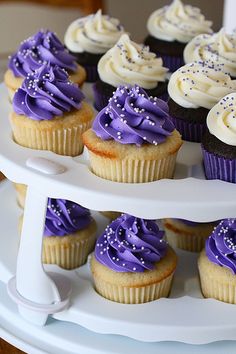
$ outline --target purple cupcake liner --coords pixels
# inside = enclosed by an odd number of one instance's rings
[[[86,78],[86,82],[93,82],[97,81],[99,77],[97,69],[97,66],[85,65],[83,65],[83,66],[86,71],[87,76]]]
[[[163,66],[169,68],[170,71],[173,72],[174,72],[178,69],[185,64],[184,61],[183,56],[175,56],[165,55],[158,52],[156,52],[156,54],[157,56],[162,58],[163,62]]]
[[[182,137],[182,139],[187,141],[194,142],[201,142],[204,134],[207,128],[207,127],[206,123],[201,123],[189,122],[179,118],[172,116],[172,120],[174,124],[176,129],[178,130]]]
[[[203,146],[202,145],[203,159],[205,174],[207,179],[217,179],[222,180],[227,182],[236,183],[236,159],[228,159],[221,156],[216,155],[205,150]]]

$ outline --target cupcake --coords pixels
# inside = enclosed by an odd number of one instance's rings
[[[225,31],[223,27],[218,33],[210,34],[202,34],[197,36],[190,41],[186,46],[184,50],[184,59],[185,63],[190,63],[194,61],[212,61],[219,64],[223,64],[222,69],[227,73],[234,79],[236,78],[236,33],[228,34]]]
[[[83,101],[84,96],[78,86],[69,81],[68,75],[65,70],[56,66],[52,67],[48,64],[44,64],[40,69],[28,75],[24,81],[21,88],[15,94],[13,100],[13,107],[14,111],[10,114],[10,121],[15,142],[22,146],[35,149],[46,150],[52,151],[58,154],[63,155],[75,156],[80,154],[83,149],[82,138],[82,133],[90,127],[93,119],[93,110],[87,103]]]
[[[120,212],[110,211],[100,211],[101,214],[111,220],[111,221],[119,217],[121,214]]]
[[[204,248],[206,239],[208,238],[212,231],[215,223],[199,223],[181,219],[172,219],[168,218],[163,220],[163,224],[167,238],[168,242],[172,247],[176,247],[187,251],[196,252],[200,252]]]
[[[236,116],[236,93],[233,93],[226,96],[211,109],[207,117],[207,126],[208,128],[202,140],[202,146],[205,174],[207,179],[218,179],[229,182],[236,183],[236,128],[235,124]]]
[[[236,219],[225,219],[219,223],[207,240],[205,248],[201,253],[198,261],[198,265],[202,292],[205,298],[212,298],[232,304],[236,304]]]
[[[229,75],[225,74],[221,64],[215,64],[212,62],[204,62],[200,61],[185,65],[172,74],[168,86],[168,91],[170,98],[168,102],[171,115],[176,128],[180,133],[185,141],[201,142],[203,135],[206,130],[206,119],[210,109],[222,98],[226,95],[236,90],[236,81],[231,79]]]
[[[177,258],[174,252],[166,243],[163,239],[163,232],[159,230],[158,226],[155,222],[134,217],[127,214],[123,214],[106,228],[104,233],[98,239],[95,248],[94,255],[91,260],[91,269],[94,281],[96,291],[102,296],[110,300],[121,303],[137,304],[152,301],[169,295],[173,276],[177,262]]]
[[[105,52],[106,53],[115,44],[124,32],[123,28],[118,20],[107,15],[103,15],[100,9],[97,13],[78,19],[71,23],[66,31],[64,40],[66,46],[69,50],[76,58],[78,63],[82,65],[85,69],[87,74],[87,82],[94,82],[98,79],[97,66],[98,62]]]
[[[157,58],[155,54],[150,52],[149,48],[131,41],[127,34],[123,34],[119,40],[99,61],[98,66],[99,80],[93,85],[95,103],[95,107],[99,111],[107,105],[109,99],[118,86],[123,85],[132,85],[136,84],[145,89],[149,95],[161,98],[167,100],[167,68],[163,67],[161,58]]]
[[[56,65],[67,70],[70,76],[71,81],[77,83],[81,86],[85,80],[86,76],[85,70],[75,62],[75,58],[65,50],[63,45],[54,33],[47,30],[41,30],[31,37],[23,41],[19,47],[16,53],[11,56],[9,61],[8,68],[4,77],[4,81],[8,89],[10,99],[12,100],[14,94],[17,89],[20,88],[24,79],[28,74],[33,72],[38,69],[44,64],[48,62],[53,66]]]
[[[25,204],[26,197],[27,187],[25,184],[15,183],[13,183],[13,185],[15,189],[17,198],[17,202],[20,207],[23,208],[24,208]]]
[[[89,152],[91,168],[92,172],[98,176],[113,181],[131,183],[149,182],[164,178],[172,178],[174,173],[175,164],[177,153],[181,146],[182,142],[180,135],[175,129],[169,115],[167,103],[159,99],[149,97],[143,89],[136,85],[136,86],[125,87],[121,86],[116,90],[107,107],[100,111],[94,121],[92,129],[90,129],[83,134],[83,141]]]
[[[175,0],[168,6],[166,6],[153,12],[150,16],[147,23],[147,27],[149,35],[145,40],[145,44],[149,46],[151,51],[155,53],[163,59],[163,65],[169,68],[172,73],[184,64],[183,57],[183,52],[186,45],[190,40],[199,34],[212,32],[211,28],[212,22],[210,21],[206,21],[204,16],[203,16],[198,8],[183,4],[180,0]]]
[[[56,264],[61,267],[67,269],[71,269],[76,268],[86,263],[88,254],[89,254],[93,251],[96,239],[96,232],[97,230],[96,223],[90,214],[89,210],[74,202],[62,199],[55,199],[49,198],[46,213],[42,255],[42,262],[48,264]],[[22,227],[23,217],[20,220],[20,232]]]

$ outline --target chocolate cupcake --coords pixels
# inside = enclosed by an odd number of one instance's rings
[[[190,41],[185,48],[184,53],[184,59],[185,63],[190,63],[194,61],[208,61],[210,60],[219,64],[223,64],[222,69],[225,72],[230,75],[232,79],[236,78],[236,33],[228,34],[226,33],[223,27],[219,32],[212,34],[202,34],[197,36]]]
[[[233,93],[226,96],[211,109],[207,117],[207,125],[208,129],[202,141],[202,149],[203,153],[205,174],[207,179],[220,179],[229,182],[236,183],[236,124],[235,126],[236,118],[236,93]]]
[[[128,35],[124,33],[119,40],[100,60],[98,64],[99,80],[93,85],[94,92],[95,106],[99,111],[106,106],[110,97],[112,97],[113,93],[119,85],[134,85],[136,84],[145,89],[145,90],[149,96],[158,97],[167,100],[167,68],[163,67],[161,58],[157,58],[155,54],[150,52],[148,48],[131,41]]]
[[[44,64],[48,63],[52,66],[56,65],[61,68],[67,70],[71,80],[81,86],[85,80],[86,74],[84,69],[75,62],[75,58],[70,54],[68,52],[54,33],[48,30],[41,30],[34,35],[23,41],[19,47],[16,53],[9,57],[8,70],[7,70],[4,77],[4,81],[8,89],[10,99],[11,101],[15,92],[21,85],[23,81],[27,76],[29,74],[40,68]]]
[[[176,128],[180,133],[184,140],[195,142],[201,142],[203,136],[206,130],[206,120],[209,110],[224,96],[236,90],[236,81],[232,80],[229,75],[225,74],[221,64],[215,64],[211,62],[203,62],[199,61],[185,65],[172,74],[168,86],[168,91],[170,98],[169,102],[170,113]]]
[[[152,301],[169,295],[171,285],[177,262],[177,257],[174,251],[168,246],[163,238],[163,231],[160,231],[157,225],[154,221],[137,218],[127,214],[123,214],[108,226],[103,234],[98,239],[95,248],[95,252],[91,262],[91,269],[94,281],[96,291],[102,296],[110,300],[122,303],[137,304]]]
[[[189,41],[197,35],[203,33],[212,33],[211,27],[212,23],[211,21],[206,21],[204,16],[203,16],[198,8],[189,5],[185,5],[179,0],[174,0],[170,5],[159,9],[153,12],[148,19],[147,26],[149,34],[144,43],[149,46],[151,51],[155,53],[163,59],[164,66],[168,67],[172,73],[184,64],[183,57],[183,52],[186,45]]]
[[[207,298],[212,298],[232,304],[236,304],[236,219],[224,219],[217,225],[212,233],[207,240],[205,248],[201,253],[198,261],[198,265],[201,285],[203,295]]]
[[[96,13],[76,20],[70,24],[65,34],[65,45],[76,58],[77,62],[85,68],[87,75],[87,82],[94,82],[98,79],[97,66],[98,62],[103,55],[105,53],[115,44],[124,32],[124,29],[118,20],[107,15],[103,15],[100,9]]]

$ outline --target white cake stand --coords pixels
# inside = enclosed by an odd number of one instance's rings
[[[195,143],[185,143],[181,150],[178,158],[174,180],[164,180],[142,184],[123,184],[107,181],[97,177],[90,172],[86,155],[76,158],[64,157],[45,151],[30,150],[19,146],[12,141],[10,128],[7,117],[10,109],[3,84],[0,88],[1,111],[0,120],[0,157],[1,169],[11,181],[28,184],[24,223],[16,267],[13,271],[7,266],[7,249],[1,257],[1,280],[8,284],[8,291],[13,300],[17,303],[20,314],[29,321],[38,325],[45,325],[49,314],[57,320],[72,322],[101,334],[117,334],[145,342],[174,341],[196,344],[202,344],[222,340],[236,340],[236,306],[209,299],[202,299],[197,274],[196,255],[182,251],[170,298],[139,305],[125,305],[112,302],[100,297],[93,289],[88,266],[82,267],[74,271],[66,271],[54,266],[47,266],[45,270],[41,262],[42,241],[47,197],[70,199],[94,210],[110,210],[127,212],[139,217],[150,218],[176,217],[197,221],[210,221],[235,216],[236,204],[236,189],[234,184],[218,181],[206,181],[203,174],[200,146]],[[105,221],[96,214],[100,227]]]

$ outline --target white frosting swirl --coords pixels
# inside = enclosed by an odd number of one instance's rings
[[[67,47],[71,52],[80,53],[85,51],[90,53],[97,54],[103,54],[115,44],[124,32],[123,28],[120,24],[119,20],[110,17],[106,15],[102,15],[101,10],[98,10],[96,14],[93,14],[86,17],[80,18],[71,23],[66,32],[64,40]]]
[[[204,16],[201,13],[199,8],[193,7],[189,5],[185,5],[179,0],[175,0],[168,6],[166,6],[153,12],[150,16],[147,23],[147,28],[150,34],[154,37],[162,40],[169,41],[178,41],[182,43],[187,43],[194,37],[199,34],[204,33],[212,33],[211,27],[212,23],[211,21],[206,21]]]
[[[215,62],[224,64],[224,71],[230,74],[231,76],[236,77],[236,33],[230,35],[225,33],[225,30],[222,28],[219,32],[212,35],[207,34],[203,34],[196,37],[189,42],[185,48],[184,53],[184,59],[187,64],[194,61],[204,60],[202,61],[210,60]]]
[[[228,94],[236,91],[236,80],[232,80],[229,75],[225,74],[222,70],[222,65],[218,64],[202,62],[201,61],[188,64],[182,67],[172,74],[168,86],[168,92],[171,98],[179,105],[186,108],[194,108],[203,107],[210,110],[221,98]]]
[[[223,142],[229,145],[236,146],[236,92],[228,95],[223,98],[212,108],[208,114],[207,119],[207,125],[210,132],[213,135]]]
[[[165,81],[168,69],[163,66],[162,58],[157,58],[155,54],[149,51],[149,48],[131,41],[127,34],[123,34],[120,39],[113,48],[110,49],[100,60],[98,64],[98,72],[101,80],[113,86],[117,87],[121,85],[131,84],[132,85],[136,84],[145,89],[151,89],[156,87],[159,81]]]

